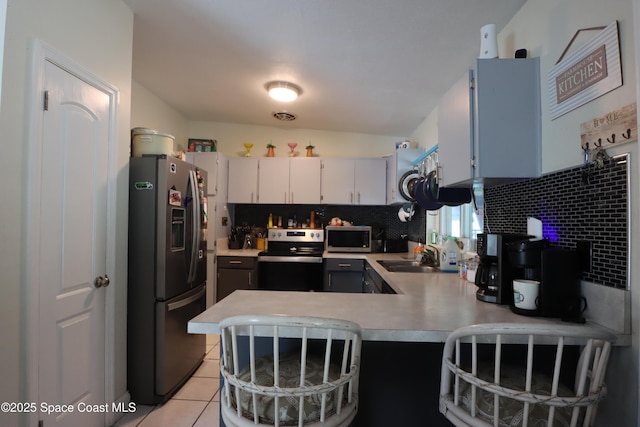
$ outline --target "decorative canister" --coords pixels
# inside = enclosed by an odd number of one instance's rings
[[[145,154],[164,154],[168,156],[173,156],[174,140],[174,136],[169,134],[161,133],[155,130],[143,128],[134,128],[132,131],[132,144],[131,157],[140,157]]]

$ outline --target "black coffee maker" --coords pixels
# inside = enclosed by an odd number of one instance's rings
[[[548,240],[526,240],[512,242],[508,244],[509,261],[512,268],[512,279],[522,279],[535,280],[540,282],[537,310],[523,310],[516,307],[511,303],[511,310],[516,313],[526,315],[560,318],[567,321],[578,322],[584,321],[581,315],[586,307],[586,300],[581,297],[580,286],[580,268],[576,251],[550,246]]]
[[[477,299],[481,301],[500,304],[512,304],[513,300],[513,296],[512,279],[513,269],[510,264],[508,255],[507,246],[508,242],[521,241],[530,237],[528,235],[505,233],[480,233],[477,237],[477,250],[480,260],[476,273],[475,284],[479,288],[476,293]]]

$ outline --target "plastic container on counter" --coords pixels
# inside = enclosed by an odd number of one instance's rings
[[[440,270],[443,272],[458,272],[458,261],[461,261],[462,257],[461,251],[456,241],[453,237],[448,237],[444,242],[440,257]]]

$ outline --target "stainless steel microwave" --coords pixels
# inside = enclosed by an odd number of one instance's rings
[[[327,226],[325,229],[325,250],[328,252],[366,253],[371,252],[372,240],[372,228],[369,226]]]

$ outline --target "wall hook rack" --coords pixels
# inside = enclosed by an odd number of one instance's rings
[[[594,118],[581,124],[580,126],[582,147],[589,149],[591,144],[596,148],[606,148],[615,145],[637,141],[638,137],[637,126],[636,103],[633,103],[612,111],[602,116]]]

